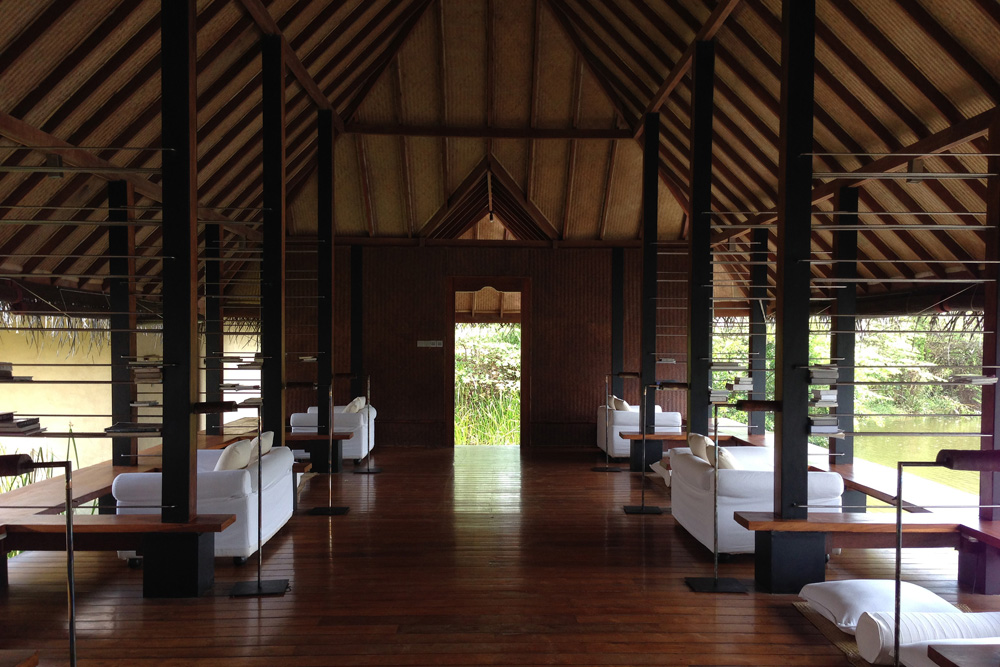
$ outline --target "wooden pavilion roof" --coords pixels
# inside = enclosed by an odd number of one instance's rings
[[[774,222],[779,136],[780,0],[199,0],[198,5],[198,194],[204,220],[224,222],[228,256],[246,257],[259,235],[261,195],[261,33],[283,34],[288,67],[287,116],[288,231],[293,238],[316,235],[316,106],[332,108],[338,132],[335,155],[335,226],[340,242],[475,239],[618,245],[640,240],[641,119],[649,111],[661,112],[659,239],[685,239],[689,218],[687,198],[692,46],[696,39],[717,39],[713,204],[717,244],[738,264],[717,267],[719,282],[742,277],[750,226]],[[918,171],[955,175],[986,173],[986,132],[1000,94],[1000,5],[994,0],[818,0],[815,137],[814,173],[871,173],[882,178],[815,178],[815,210],[830,211],[837,184],[863,182],[860,201],[867,229],[859,237],[863,293],[914,288],[898,279],[981,277],[986,250],[983,234],[957,227],[983,225],[987,187],[983,178],[884,178],[885,172]],[[105,179],[124,177],[135,186],[138,219],[157,218],[160,118],[159,3],[154,0],[0,0],[0,220],[0,273],[64,286],[102,289],[107,271],[107,228],[84,223],[107,220]],[[138,274],[154,277],[160,270],[158,225],[137,227]],[[37,171],[49,152],[62,157],[61,177]],[[832,249],[831,232],[816,231],[813,244],[819,260]],[[938,229],[876,231],[880,225],[935,224]],[[71,220],[82,224],[19,224],[23,220]],[[815,276],[831,276],[831,265],[815,264]],[[224,280],[255,267],[235,264]],[[158,290],[153,279],[142,290]]]

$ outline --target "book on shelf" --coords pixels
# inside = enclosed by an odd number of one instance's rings
[[[835,400],[837,397],[837,393],[838,393],[836,389],[812,389],[812,395],[813,399],[818,400]]]
[[[252,369],[262,369],[262,360],[253,360],[253,361],[238,363],[237,366],[238,369],[243,369],[247,370]]]
[[[837,408],[838,404],[836,400],[816,400],[808,403],[809,407],[822,408]]]
[[[809,415],[809,419],[812,425],[817,426],[835,426],[839,424],[839,418],[835,415],[825,416],[827,415]]]
[[[128,422],[117,422],[110,426],[104,429],[105,433],[113,434],[118,433],[158,433],[163,426],[159,424]]]
[[[262,406],[262,398],[258,397],[252,397],[246,399],[239,403],[239,407],[258,407]]]
[[[298,358],[299,361],[306,362],[314,362],[318,361],[318,357],[314,355],[300,355]]]
[[[159,401],[153,400],[143,400],[139,401],[135,401],[130,403],[130,407],[152,407],[160,405]]]
[[[668,357],[659,357],[656,359],[656,363],[663,364],[676,364],[676,359]]]
[[[751,378],[747,377],[738,376],[734,378],[733,382],[726,384],[726,389],[732,391],[753,391],[753,383]]]
[[[0,379],[11,379],[13,376],[13,364],[10,362],[0,362]]]
[[[0,376],[0,382],[30,382],[33,380],[33,376],[10,376],[6,377]]]
[[[810,428],[810,434],[832,434],[840,432],[839,426],[835,425],[812,425]]]
[[[994,377],[976,374],[957,374],[950,377],[949,381],[953,383],[983,385],[991,385],[997,383],[997,378]]]
[[[0,434],[17,434],[22,435],[37,432],[41,430],[39,417],[15,419],[12,413],[4,413],[0,418]],[[5,415],[10,415],[9,419]]]
[[[729,395],[729,391],[722,389],[715,389],[713,388],[709,390],[709,397],[711,403],[724,403],[728,401]]]
[[[718,361],[710,363],[710,370],[728,370],[743,371],[747,370],[747,366],[746,362],[727,362]]]
[[[140,367],[159,367],[163,365],[163,361],[162,357],[154,355],[146,355],[148,356],[138,357],[128,362],[128,365],[133,368]]]

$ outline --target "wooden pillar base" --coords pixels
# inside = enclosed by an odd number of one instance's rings
[[[149,598],[181,598],[198,597],[206,593],[214,583],[214,533],[189,533],[157,534],[146,534],[143,539],[143,596]]]
[[[825,581],[826,549],[826,537],[825,533],[798,532],[759,531],[755,535],[755,579],[758,590],[775,594],[797,594],[805,584]]]
[[[848,513],[866,513],[866,508],[860,506],[866,506],[868,502],[868,496],[860,491],[852,489],[845,489],[842,495],[842,503],[844,507],[843,512]]]
[[[663,446],[662,441],[647,439],[645,443],[645,452],[643,453],[642,440],[636,440],[630,441],[630,472],[649,472],[648,466],[663,459]]]
[[[979,541],[968,538],[962,538],[959,548],[958,581],[960,589],[978,594],[995,595],[1000,593],[1000,551]]]

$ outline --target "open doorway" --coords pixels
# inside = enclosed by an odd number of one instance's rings
[[[455,328],[455,445],[476,445],[493,446],[516,445],[520,443],[521,326],[519,322],[458,322]]]
[[[448,314],[453,334],[446,342],[446,403],[450,408],[448,429],[453,445],[523,446],[529,444],[530,404],[530,307],[530,279],[505,277],[456,277],[449,280]]]

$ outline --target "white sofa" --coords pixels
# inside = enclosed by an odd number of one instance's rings
[[[377,411],[372,405],[367,405],[356,413],[344,413],[345,406],[333,406],[333,431],[338,432],[352,431],[352,435],[350,439],[342,441],[342,458],[359,461],[365,458],[374,447],[375,441],[375,424]],[[291,434],[316,434],[318,429],[318,408],[314,406],[308,408],[307,413],[292,413],[290,420]],[[370,422],[368,418],[370,413]]]
[[[235,514],[236,522],[215,536],[215,556],[245,559],[257,551],[257,521],[258,511],[257,488],[257,461],[242,469],[215,471],[215,466],[223,451],[214,449],[197,451],[197,510],[199,514]],[[294,458],[290,449],[281,447],[272,449],[262,457],[263,467],[260,472],[263,491],[261,502],[263,508],[261,534],[262,544],[271,538],[293,514],[293,470]],[[117,514],[147,514],[160,512],[147,507],[161,505],[162,473],[124,473],[116,477],[112,486],[112,494],[117,500]],[[122,552],[122,557],[133,557],[134,554]]]
[[[719,469],[719,553],[752,553],[755,548],[755,535],[734,521],[734,513],[738,511],[773,511],[773,449],[768,447],[737,446],[725,448],[742,469]],[[669,452],[671,472],[671,512],[676,521],[709,550],[713,550],[714,517],[713,512],[714,470],[709,462],[694,455],[689,448],[673,448]],[[809,505],[829,505],[832,509],[811,511],[841,511],[841,496],[844,489],[843,478],[837,473],[812,471],[808,473]]]
[[[609,456],[617,458],[630,456],[630,441],[623,439],[619,434],[624,431],[639,431],[639,406],[630,406],[628,410],[608,410],[602,406],[597,409],[597,445],[602,451],[606,451]],[[682,422],[680,412],[665,412],[661,410],[660,406],[656,406],[656,411],[654,417],[654,433],[682,433]],[[609,415],[611,422],[611,450],[607,449],[608,432],[606,421]]]

